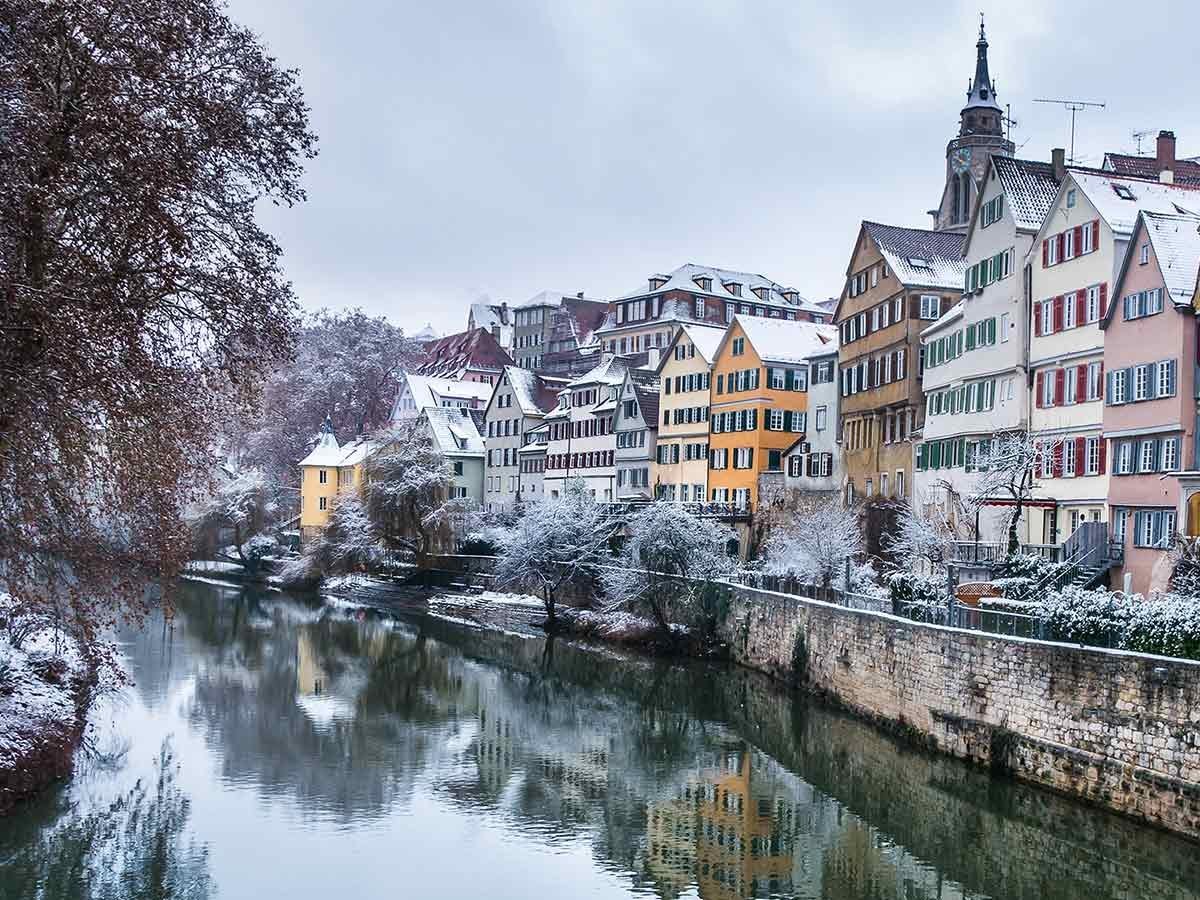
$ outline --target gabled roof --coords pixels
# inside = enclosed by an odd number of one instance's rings
[[[494,389],[490,384],[406,373],[405,378],[417,410],[441,405],[441,399],[467,400],[487,403]]]
[[[959,233],[909,228],[864,221],[861,226],[876,244],[891,270],[905,287],[924,287],[948,290],[961,290],[965,271],[965,263],[962,256],[965,237]]]
[[[1018,229],[1037,232],[1053,205],[1058,192],[1058,183],[1054,176],[1054,169],[1051,163],[1018,159],[999,155],[992,155],[991,163],[1002,186],[1009,210]]]
[[[834,326],[808,322],[792,321],[737,315],[733,321],[738,324],[762,362],[796,363],[803,362],[813,353],[831,344],[835,346],[839,330]],[[715,355],[720,355],[733,332],[732,326],[723,335]]]
[[[626,360],[618,356],[610,356],[606,355],[600,363],[584,374],[568,382],[566,388],[571,389],[582,386],[594,384],[621,385],[630,367]]]
[[[1200,216],[1190,215],[1186,216],[1144,212],[1142,216],[1164,279],[1165,286],[1173,301],[1182,305],[1190,305],[1195,293],[1200,267]]]
[[[1185,186],[1164,184],[1160,182],[1134,179],[1108,172],[1070,168],[1068,175],[1117,235],[1127,237],[1133,232],[1140,211],[1159,212],[1171,214],[1200,212],[1200,190]],[[1064,188],[1060,185],[1060,195]]]
[[[655,369],[655,373],[660,373],[667,362],[673,359],[674,348],[682,335],[686,336],[696,348],[697,352],[705,362],[711,365],[715,359],[716,353],[727,327],[697,323],[688,323],[682,325],[676,332],[662,353]]]
[[[507,303],[494,304],[486,300],[482,302],[472,303],[470,307],[470,316],[476,328],[490,329],[494,326],[503,326],[512,325],[512,315]]]
[[[683,291],[723,300],[756,305],[772,305],[783,308],[818,313],[828,312],[818,305],[802,296],[796,291],[759,274],[688,263],[667,274],[653,276],[665,282],[653,290],[646,288],[630,292],[616,299],[627,300],[675,291]],[[736,284],[741,285],[741,295],[734,294],[729,286]],[[761,299],[755,289],[767,289]],[[700,285],[707,280],[711,282],[707,290]],[[690,320],[690,313],[678,317]],[[794,296],[795,300],[790,300],[785,294]]]
[[[557,392],[567,384],[567,380],[542,377],[529,370],[514,366],[505,366],[504,377],[510,385],[523,415],[536,416],[551,411],[557,404]]]
[[[416,367],[416,374],[455,378],[459,377],[470,368],[500,370],[506,365],[513,365],[513,360],[487,329],[478,327],[445,337],[425,344],[426,360]]]
[[[448,457],[483,456],[485,447],[475,419],[468,410],[438,407],[423,409],[422,416],[428,423],[434,443],[443,454]]]
[[[657,429],[659,414],[659,388],[657,383],[652,384],[639,382],[631,377],[630,382],[635,397],[640,408],[642,418],[649,429]]]
[[[1108,170],[1120,175],[1157,181],[1159,177],[1159,164],[1156,156],[1143,156],[1114,153],[1106,153],[1102,165],[1103,169]],[[1174,169],[1174,179],[1176,184],[1188,184],[1200,187],[1200,159],[1176,159]]]

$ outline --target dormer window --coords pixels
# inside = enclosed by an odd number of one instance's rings
[[[705,276],[697,276],[694,280],[699,288],[704,291],[711,291],[712,280],[711,277]]]
[[[734,296],[741,297],[741,292],[742,284],[735,282],[730,282],[723,285],[728,292]]]
[[[760,300],[768,300],[769,290],[770,289],[765,286],[757,286],[753,288],[753,290]]]
[[[1127,185],[1121,184],[1113,184],[1113,192],[1121,199],[1129,201],[1134,201],[1135,197],[1131,190]]]
[[[658,290],[664,286],[667,280],[665,276],[657,275],[655,276],[651,276],[649,280],[649,290],[654,291]]]

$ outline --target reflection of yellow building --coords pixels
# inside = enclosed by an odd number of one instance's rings
[[[790,892],[795,814],[791,802],[776,797],[772,785],[757,785],[752,777],[752,752],[737,747],[726,752],[716,767],[702,771],[672,800],[648,806],[648,858],[646,867],[665,896],[679,896],[692,881],[697,885],[700,898],[720,900]]]
[[[298,693],[303,696],[321,696],[328,691],[328,676],[318,660],[308,627],[301,627],[297,633],[297,651],[296,664]]]
[[[301,540],[305,541],[319,533],[327,523],[338,493],[344,490],[358,489],[361,485],[363,464],[372,446],[369,442],[359,438],[344,446],[338,445],[331,420],[328,416],[322,426],[317,445],[300,463],[300,524]]]

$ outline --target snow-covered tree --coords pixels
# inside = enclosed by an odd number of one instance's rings
[[[263,469],[282,484],[296,481],[295,462],[304,456],[313,439],[313,424],[330,417],[337,434],[373,433],[386,427],[404,371],[421,359],[422,347],[384,317],[370,317],[358,308],[339,312],[321,311],[306,316],[299,334],[294,358],[272,372],[265,386],[261,411],[236,423],[229,436],[230,452]]]
[[[380,449],[368,457],[364,466],[363,493],[366,510],[380,539],[387,548],[411,552],[421,566],[430,554],[449,541],[451,524],[462,513],[462,504],[450,498],[453,476],[451,468],[426,431],[409,422],[382,435]]]
[[[250,469],[230,477],[222,475],[213,493],[191,510],[189,521],[198,545],[206,550],[220,550],[231,546],[235,559],[250,573],[258,572],[263,558],[276,548],[276,541],[268,532],[276,522],[277,506],[273,488],[260,470]]]
[[[547,628],[552,630],[556,623],[557,592],[567,584],[592,585],[598,583],[600,565],[611,561],[608,545],[615,526],[604,515],[580,479],[571,479],[566,483],[561,497],[543,499],[525,506],[515,526],[503,536],[496,572],[497,580],[503,585],[536,593],[542,599],[547,615]]]
[[[930,515],[920,509],[906,507],[898,516],[895,531],[885,537],[884,542],[889,554],[901,567],[906,567],[914,560],[922,560],[937,568],[951,557],[956,536],[953,528],[947,519],[937,514]]]
[[[325,527],[318,538],[311,542],[306,551],[309,571],[324,576],[367,571],[378,561],[384,549],[363,499],[354,493],[344,493],[338,497]]]
[[[316,150],[296,72],[280,67],[254,33],[232,21],[219,0],[124,0],[120,3],[16,2],[0,6],[0,305],[0,586],[26,605],[57,598],[73,605],[75,623],[93,634],[118,614],[143,612],[147,594],[136,574],[144,565],[168,575],[183,565],[191,539],[179,513],[194,499],[194,486],[212,470],[211,437],[218,424],[253,401],[266,371],[291,352],[296,310],[294,294],[280,267],[281,248],[255,217],[269,203],[285,206],[303,201],[302,167]]]
[[[971,490],[962,498],[965,514],[973,519],[978,509],[997,499],[1003,499],[1012,509],[1007,528],[1007,554],[1012,555],[1019,551],[1019,524],[1025,508],[1038,485],[1037,473],[1043,459],[1054,460],[1064,451],[1061,439],[1044,435],[1038,432],[1020,431],[998,435],[988,444],[982,446],[972,463],[978,475]]]
[[[767,545],[765,560],[767,570],[779,574],[789,574],[802,581],[828,588],[844,572],[847,560],[853,560],[863,552],[864,543],[857,507],[843,507],[838,497],[832,495],[820,497],[814,496],[803,499],[791,525],[777,531]]]
[[[602,579],[610,607],[635,609],[647,611],[663,631],[679,617],[693,621],[702,617],[703,599],[711,595],[712,582],[729,574],[737,566],[727,553],[728,541],[735,536],[731,529],[712,520],[698,517],[677,503],[652,503],[627,521],[628,538],[614,567],[605,568]]]

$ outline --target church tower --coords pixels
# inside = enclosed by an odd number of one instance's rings
[[[1004,114],[996,98],[996,92],[989,73],[987,52],[988,44],[981,14],[975,74],[968,88],[966,105],[961,109],[958,135],[948,143],[946,153],[946,181],[939,208],[931,211],[937,230],[965,231],[969,222],[974,202],[983,179],[987,173],[991,155],[1013,156],[1016,147],[1004,134]]]

